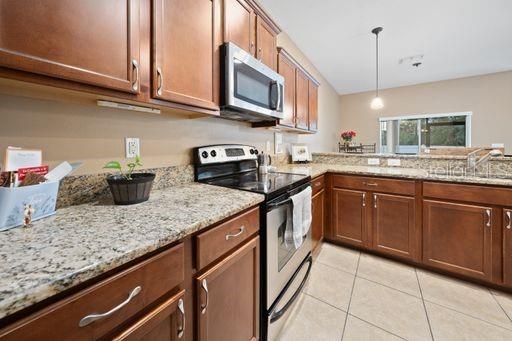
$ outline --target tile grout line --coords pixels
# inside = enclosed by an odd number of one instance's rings
[[[355,315],[348,313],[346,314],[350,316],[351,316],[370,325],[383,331],[387,333],[395,336],[403,340],[407,340],[407,339],[385,329],[375,324],[365,320]]]
[[[361,252],[359,252],[356,269],[354,276],[353,283],[351,290],[349,302],[347,308],[347,314],[345,318],[343,329],[340,341],[342,341],[344,337],[344,335],[346,328],[351,303],[354,291],[355,283],[357,278],[357,274],[360,262],[361,254]]]
[[[421,285],[416,268],[414,268],[415,273],[418,284],[419,290],[420,290],[421,300],[423,305],[427,320],[428,325],[432,340],[434,340],[434,336],[431,325],[429,315],[428,317],[428,312],[426,307],[425,300],[423,296]]]
[[[355,276],[357,277],[373,283],[376,284],[377,284],[401,293],[406,294],[413,297],[421,300],[423,298],[412,294],[390,286],[365,277],[361,276]],[[421,296],[421,291],[420,294]]]
[[[345,313],[348,317],[348,315],[358,319],[383,331],[387,333],[395,336],[401,339],[406,340],[405,338],[398,335],[379,326],[360,317],[356,315],[352,314],[345,310],[335,306],[328,302],[324,301],[324,300],[306,292],[303,293],[303,294],[313,299],[321,302],[335,309]]]
[[[475,316],[450,307],[446,306],[442,304],[425,299],[424,301],[429,303],[446,309],[460,314],[465,316],[471,318],[475,319],[490,325],[494,327],[497,327],[508,331],[512,331],[512,328],[508,328],[500,325],[493,322],[491,322]]]
[[[490,294],[498,305],[508,318],[512,323],[512,320],[508,313],[505,310],[501,304],[497,299],[496,297],[491,290],[491,289],[488,288],[488,290]]]

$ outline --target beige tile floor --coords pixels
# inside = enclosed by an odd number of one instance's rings
[[[350,340],[453,340],[459,341],[470,340],[486,341],[501,340],[512,341],[512,295],[497,291],[437,274],[385,259],[329,244],[323,244],[319,255],[313,266],[310,278],[279,337],[279,341]]]

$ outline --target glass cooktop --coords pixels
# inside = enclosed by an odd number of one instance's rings
[[[295,186],[300,182],[307,180],[308,176],[304,175],[285,173],[276,173],[260,174],[256,171],[253,171],[244,173],[232,175],[207,181],[206,183],[220,186],[233,188],[255,192],[267,195],[278,191],[282,189],[287,189]]]

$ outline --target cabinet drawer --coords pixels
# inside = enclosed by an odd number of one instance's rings
[[[351,189],[397,194],[415,196],[415,182],[410,180],[402,180],[378,178],[367,177],[349,176],[335,175],[333,178],[333,186],[338,187]]]
[[[197,236],[197,256],[198,270],[203,268],[227,252],[239,245],[259,230],[259,207],[236,217],[220,225]]]
[[[72,336],[73,340],[94,340],[111,331],[184,281],[184,252],[183,243],[176,246],[111,277],[53,305],[21,321],[14,326],[0,332],[0,340],[62,340]],[[102,314],[108,315],[83,324],[84,318],[93,314]],[[117,311],[113,309],[122,305]],[[104,314],[111,310],[112,314]]]
[[[314,195],[323,189],[324,189],[325,183],[325,176],[323,175],[316,177],[313,179],[312,180],[312,185],[313,195]]]
[[[479,203],[491,205],[512,206],[512,189],[505,188],[458,184],[429,182],[423,182],[423,196],[427,197],[452,200]]]

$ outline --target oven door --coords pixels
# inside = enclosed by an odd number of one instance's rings
[[[288,195],[277,198],[267,204],[267,224],[266,228],[267,238],[266,252],[267,256],[267,287],[266,308],[269,309],[284,289],[303,261],[311,251],[311,228],[303,239],[303,244],[297,249],[292,241],[285,241],[285,231],[288,224],[293,224],[292,214],[293,205]]]
[[[232,43],[226,43],[224,47],[225,51],[225,105],[233,109],[252,112],[265,115],[274,118],[283,118],[284,78],[248,53]]]

